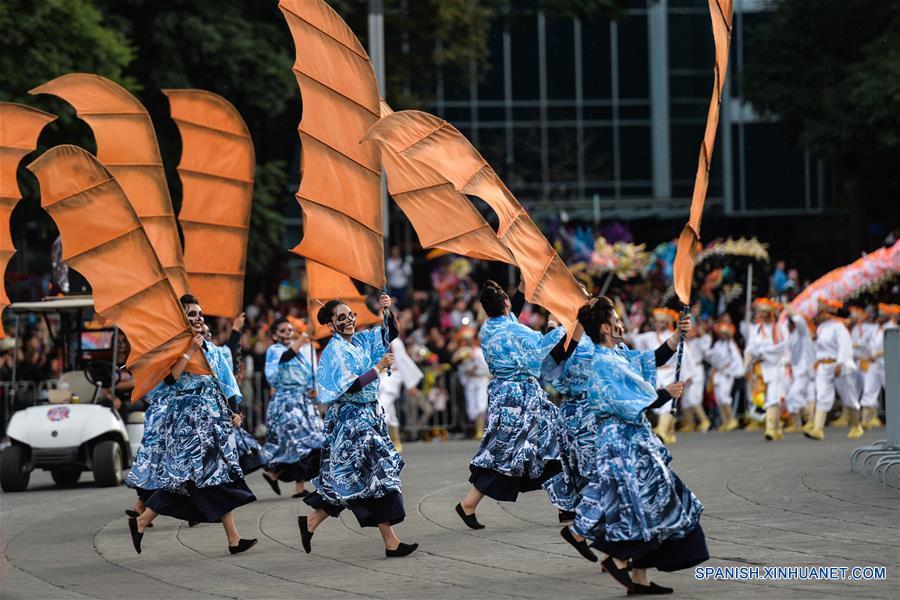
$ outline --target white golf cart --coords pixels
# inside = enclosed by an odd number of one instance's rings
[[[0,454],[0,486],[6,493],[27,489],[32,469],[48,469],[57,485],[75,485],[83,471],[93,471],[95,483],[100,487],[117,486],[123,481],[123,473],[130,465],[143,434],[143,412],[129,412],[127,425],[113,406],[109,396],[114,396],[117,377],[116,366],[121,341],[116,327],[91,327],[86,325],[94,316],[92,298],[88,296],[70,296],[35,302],[14,303],[8,307],[15,316],[16,356],[23,331],[22,320],[31,314],[45,320],[64,367],[59,379],[39,382],[20,381],[15,366],[8,386],[6,414],[13,414],[6,428],[8,444]],[[111,394],[103,395],[103,389],[108,389]]]

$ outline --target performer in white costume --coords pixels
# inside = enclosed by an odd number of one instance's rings
[[[842,303],[820,298],[816,321],[818,325],[817,329],[815,370],[816,406],[815,416],[810,428],[805,428],[804,433],[809,439],[824,440],[824,427],[827,416],[834,403],[836,393],[840,396],[842,404],[849,410],[850,430],[846,436],[851,439],[860,438],[863,434],[859,416],[859,391],[855,384],[855,366],[852,356],[852,342],[850,334],[842,319],[837,316],[837,311],[842,308]]]
[[[458,362],[458,373],[464,390],[466,405],[466,409],[469,420],[475,424],[475,431],[474,438],[479,440],[483,438],[488,401],[488,387],[491,380],[491,375],[482,350],[473,330],[465,330],[462,335],[461,344],[465,344],[454,354],[454,360]]]
[[[780,424],[781,400],[786,391],[786,358],[788,335],[787,327],[777,322],[777,314],[780,304],[768,298],[759,298],[754,301],[754,306],[757,316],[756,322],[749,328],[745,350],[745,365],[750,367],[747,372],[753,382],[754,396],[764,394],[763,407],[766,413],[765,438],[770,441],[784,439]]]
[[[861,423],[864,429],[870,429],[882,424],[878,414],[878,404],[880,395],[885,382],[884,339],[886,329],[897,328],[900,317],[900,305],[880,303],[878,307],[878,321],[877,328],[873,333],[869,347],[870,353],[866,358],[869,362],[868,369],[865,373],[863,393],[860,400],[861,410]]]
[[[394,362],[389,376],[387,371],[381,371],[377,397],[378,403],[383,411],[390,438],[398,452],[402,451],[402,444],[399,433],[399,423],[396,404],[404,388],[408,390],[416,388],[423,378],[424,374],[407,352],[405,344],[398,336],[390,344],[390,351],[394,358]]]
[[[631,339],[632,344],[636,350],[655,350],[675,333],[675,324],[679,319],[679,315],[676,311],[666,308],[657,308],[652,311],[654,322],[654,330],[642,333],[634,334]],[[671,412],[672,402],[670,401],[660,407],[653,409],[657,416],[657,426],[652,430],[665,444],[674,444],[677,440],[675,434],[675,420]],[[677,356],[677,352],[664,365],[657,368],[657,386],[663,388],[675,382],[675,375]],[[692,357],[690,351],[686,346],[683,350],[682,363],[683,376],[682,381],[689,385],[685,375],[692,372],[693,368]]]
[[[791,380],[786,396],[786,405],[790,416],[791,424],[783,431],[790,433],[803,431],[803,422],[808,423],[812,421],[815,409],[815,374],[814,365],[816,358],[815,343],[810,330],[810,326],[804,318],[794,312],[792,308],[788,307],[787,312],[789,316],[788,327],[790,332],[788,340],[788,354],[790,363]]]
[[[732,392],[735,379],[743,376],[744,370],[741,352],[734,339],[735,327],[731,322],[721,321],[716,325],[715,331],[718,338],[710,349],[708,360],[710,364],[713,388],[722,422],[717,430],[724,432],[732,431],[738,428],[739,424],[734,415],[732,405],[733,401]]]
[[[686,387],[682,401],[683,415],[683,422],[682,431],[696,431],[704,434],[710,427],[710,422],[704,410],[703,405],[704,394],[706,390],[706,374],[703,362],[707,361],[713,340],[707,323],[702,321],[691,332],[685,341],[685,345],[692,359],[689,363],[692,370],[684,373],[683,379],[691,381]]]

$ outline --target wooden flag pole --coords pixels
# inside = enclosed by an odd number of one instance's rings
[[[685,336],[684,332],[680,332],[680,337],[677,349],[675,381],[678,382],[681,378],[681,370],[683,353],[683,349],[685,341]],[[683,307],[681,315],[681,320],[689,316],[690,307],[686,304]],[[673,399],[671,413],[673,416],[677,414],[678,399]],[[676,328],[678,325],[676,322]]]

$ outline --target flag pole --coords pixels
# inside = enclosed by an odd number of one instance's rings
[[[684,344],[685,342],[685,333],[680,331],[680,337],[677,349],[675,380],[677,383],[681,378],[681,370]],[[681,320],[689,316],[690,307],[686,304],[684,304],[682,309]],[[677,398],[673,399],[671,413],[673,416],[677,414],[678,400]],[[676,322],[676,328],[678,325]]]

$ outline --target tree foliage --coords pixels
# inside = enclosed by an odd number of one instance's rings
[[[780,0],[775,3],[774,16],[748,31],[749,54],[744,77],[744,96],[759,110],[777,114],[795,140],[826,160],[858,162],[872,152],[896,151],[900,142],[900,0]]]

